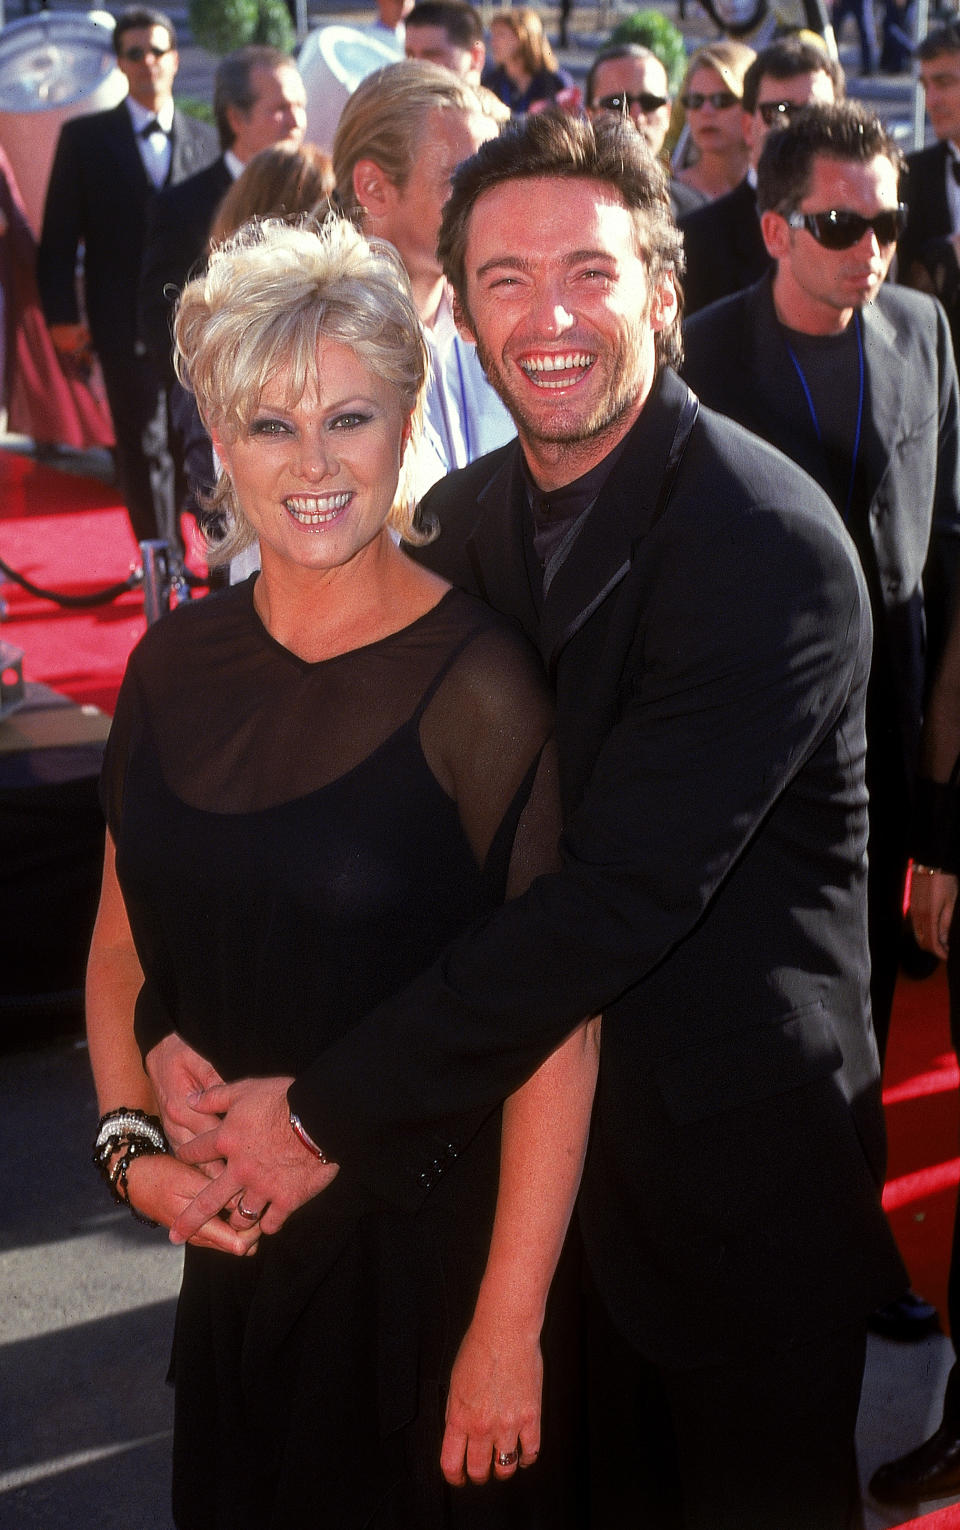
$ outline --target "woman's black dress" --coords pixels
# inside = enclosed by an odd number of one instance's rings
[[[557,815],[541,758],[551,714],[537,660],[514,631],[472,599],[453,590],[415,623],[382,641],[317,664],[303,662],[271,638],[255,613],[252,582],[178,610],[150,629],[132,656],[118,704],[103,776],[104,805],[117,848],[117,868],[148,989],[175,1029],[228,1079],[297,1073],[364,1013],[419,972],[454,935],[554,862]],[[469,1316],[486,1255],[497,1183],[499,1120],[492,1116],[416,1215],[376,1202],[342,1170],[332,1185],[246,1260],[188,1247],[174,1343],[176,1402],[173,1510],[180,1530],[304,1527],[556,1527],[567,1510],[546,1467],[484,1490],[445,1489],[437,1465],[446,1379]],[[453,801],[430,766],[454,760],[459,800]],[[512,848],[522,815],[524,857]]]

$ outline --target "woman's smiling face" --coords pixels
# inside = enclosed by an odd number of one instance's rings
[[[324,340],[318,347],[315,372],[299,400],[292,401],[288,371],[280,372],[265,386],[247,429],[231,441],[212,431],[215,448],[230,477],[241,509],[258,536],[264,570],[289,564],[325,572],[347,565],[378,539],[395,500],[403,453],[409,434],[409,419],[396,387],[375,373],[344,343]]]

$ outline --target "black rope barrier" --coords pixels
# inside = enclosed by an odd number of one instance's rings
[[[133,567],[125,580],[86,595],[73,595],[47,590],[35,584],[0,558],[0,571],[5,578],[19,586],[34,597],[47,600],[65,608],[91,608],[108,603],[143,584],[143,569],[139,566]],[[174,581],[181,580],[190,588],[205,588],[209,582],[207,577],[195,574],[185,568],[180,568],[174,577]]]
[[[142,570],[134,567],[124,581],[87,595],[71,595],[50,591],[36,585],[0,558],[0,570],[7,579],[17,584],[29,594],[67,608],[93,607],[109,603],[125,593],[137,587],[142,581]]]

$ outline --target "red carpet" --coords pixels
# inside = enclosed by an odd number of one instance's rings
[[[115,488],[96,480],[51,468],[10,452],[0,451],[0,559],[40,588],[68,596],[88,595],[122,582],[139,561],[139,551]],[[92,704],[111,714],[129,652],[145,629],[141,590],[129,591],[108,604],[85,609],[66,609],[29,594],[0,572],[0,593],[7,606],[7,619],[0,624],[0,638],[24,651],[24,679],[44,682],[81,704]],[[185,516],[182,531],[189,547],[196,539],[195,523]],[[203,556],[191,551],[189,562],[196,573],[204,570]]]
[[[884,1079],[884,1093],[889,1139],[888,1180],[883,1200],[915,1288],[937,1305],[946,1330],[946,1280],[960,1162],[960,1076],[950,1044],[945,972],[942,965],[932,978],[918,982],[902,976],[899,984]]]
[[[39,587],[68,595],[86,595],[122,581],[138,559],[136,543],[114,489],[94,480],[65,473],[6,452],[0,452],[0,558]],[[0,638],[24,651],[24,679],[44,682],[82,704],[93,704],[111,713],[129,651],[144,631],[143,602],[139,591],[128,592],[111,604],[82,610],[64,609],[28,594],[0,573],[0,591],[9,615],[0,625]]]

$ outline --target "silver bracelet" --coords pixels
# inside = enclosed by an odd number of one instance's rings
[[[152,1142],[156,1149],[161,1152],[167,1151],[168,1144],[160,1119],[141,1110],[121,1107],[103,1116],[98,1124],[98,1132],[94,1145],[95,1154],[112,1137],[122,1138],[128,1134],[133,1133]]]
[[[289,1116],[289,1123],[293,1131],[303,1145],[319,1162],[326,1164],[330,1162],[327,1156],[311,1137],[304,1127],[298,1115],[291,1109]]]

